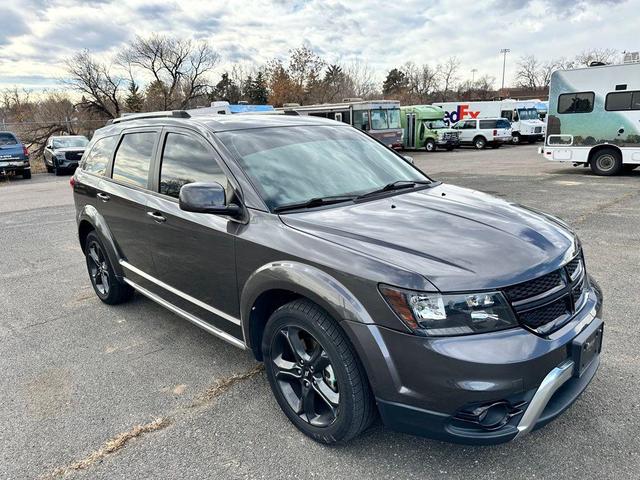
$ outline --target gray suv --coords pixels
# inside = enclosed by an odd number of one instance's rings
[[[279,406],[298,429],[321,443],[344,442],[361,433],[380,413],[383,423],[400,430],[453,442],[487,444],[506,442],[548,423],[570,406],[591,381],[599,365],[603,331],[601,291],[587,272],[579,240],[566,224],[551,216],[475,191],[436,182],[388,148],[355,128],[322,118],[269,115],[210,115],[180,111],[126,116],[96,132],[72,181],[77,213],[78,233],[93,288],[103,303],[116,304],[128,300],[136,291],[264,362],[266,374]]]
[[[43,152],[43,157],[46,169],[50,173],[54,173],[59,176],[68,171],[73,171],[78,166],[86,147],[89,142],[85,136],[77,135],[66,135],[62,136],[52,136],[48,139]]]

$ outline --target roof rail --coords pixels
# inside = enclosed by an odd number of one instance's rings
[[[120,117],[111,120],[106,123],[110,124],[121,123],[127,121],[139,119],[162,118],[190,118],[191,116],[187,111],[181,110],[175,110],[171,111],[161,111],[140,113],[136,113],[124,114]]]

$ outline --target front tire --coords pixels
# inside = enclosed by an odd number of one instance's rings
[[[267,377],[277,401],[284,413],[297,428],[315,441],[327,444],[349,441],[363,431],[372,423],[376,412],[374,400],[363,368],[347,337],[335,320],[317,305],[305,299],[293,301],[277,309],[269,319],[263,336],[262,349]]]
[[[613,176],[619,174],[623,168],[621,155],[617,150],[610,148],[604,148],[597,152],[591,160],[590,162],[590,166],[593,173],[600,176]]]
[[[425,150],[428,152],[433,152],[435,151],[437,147],[435,141],[432,139],[427,139],[425,142]]]
[[[85,244],[85,252],[87,268],[93,288],[98,297],[105,303],[113,305],[123,303],[129,300],[133,295],[134,291],[132,287],[116,278],[113,268],[102,243],[96,233],[92,231],[87,236]]]
[[[516,145],[521,143],[521,137],[519,133],[515,132],[516,133],[512,133],[512,143]]]

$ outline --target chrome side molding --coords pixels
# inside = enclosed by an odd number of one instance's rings
[[[171,311],[206,331],[211,334],[216,336],[241,349],[246,349],[246,344],[237,338],[221,330],[191,314],[174,305],[125,277],[124,281],[136,290],[145,296]]]

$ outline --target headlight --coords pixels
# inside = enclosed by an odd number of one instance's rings
[[[498,291],[475,293],[445,294],[409,291],[381,285],[380,290],[389,305],[404,323],[416,333],[431,336],[449,336],[491,332],[516,327],[518,323],[512,310],[502,293]]]

